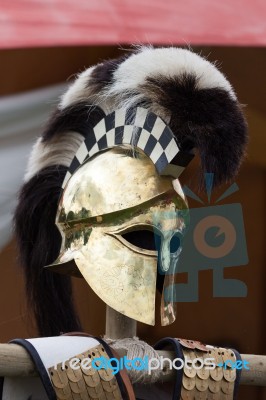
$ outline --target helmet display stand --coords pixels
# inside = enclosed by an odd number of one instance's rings
[[[136,336],[137,328],[137,322],[134,320],[118,312],[109,306],[106,306],[106,327],[105,332],[107,338],[115,339],[132,338]]]

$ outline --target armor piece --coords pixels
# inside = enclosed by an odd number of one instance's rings
[[[235,382],[237,377],[236,370],[233,366],[237,360],[234,351],[230,349],[205,345],[197,341],[178,339],[178,340],[182,347],[184,357],[191,361],[192,366],[186,367],[185,365],[182,380],[181,395],[181,400],[208,399],[218,400],[221,399],[226,399],[231,400],[234,398]],[[210,358],[214,359],[215,367],[214,369],[207,369],[204,363],[206,358]],[[193,366],[193,361],[196,360],[202,360],[203,368]]]
[[[106,342],[99,338],[95,338],[83,332],[73,332],[62,336],[28,339],[16,339],[11,342],[23,347],[33,361],[34,367],[32,371],[39,374],[31,374],[22,378],[15,376],[10,376],[0,379],[1,386],[0,395],[1,400],[19,399],[44,400],[117,400],[135,400],[133,389],[128,377],[126,369],[121,366],[114,370],[112,367],[112,359],[119,356],[110,348]],[[99,363],[102,358],[102,363],[99,369]]]
[[[174,381],[171,386],[165,381],[162,387],[163,399],[194,400],[218,400],[223,399],[234,400],[237,398],[237,394],[240,381],[242,360],[238,351],[228,348],[223,348],[210,345],[206,345],[198,341],[176,338],[167,337],[162,339],[154,346],[155,350],[162,350],[173,351],[174,355],[170,366],[168,357],[163,359],[162,371],[166,371],[175,370],[170,374],[174,376]],[[161,386],[157,385],[151,385],[151,391],[146,391],[144,385],[138,385],[136,389],[136,397],[145,400],[159,398]]]
[[[109,357],[102,345],[99,345],[73,357],[72,359],[79,359],[81,363],[78,367],[72,368],[70,360],[49,368],[49,375],[58,400],[62,399],[69,400],[73,399],[87,400],[91,399],[100,400],[122,400],[122,396],[116,378],[113,373],[112,369],[108,368],[100,369],[93,368],[88,365],[82,364],[83,360],[88,359],[92,362],[94,359],[103,357],[109,361]]]
[[[157,258],[160,272],[164,275],[164,291],[167,287],[167,298],[162,294],[161,315],[161,325],[167,325],[175,320],[174,304],[169,287],[173,282],[176,266],[181,248],[182,237],[188,221],[188,211],[181,188],[170,176],[159,176],[152,161],[141,150],[117,147],[97,155],[77,169],[66,184],[59,205],[56,222],[63,239],[60,255],[50,268],[57,272],[83,276],[95,292],[105,303],[126,316],[151,325],[155,325],[155,300],[157,269]],[[156,235],[159,243],[151,249],[139,247],[126,238],[132,234],[142,234],[147,230],[151,236]],[[72,259],[78,268],[70,270],[63,265]]]

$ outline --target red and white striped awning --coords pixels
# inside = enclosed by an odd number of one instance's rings
[[[266,42],[266,0],[118,0],[0,0],[0,48],[12,48],[50,46],[88,45],[114,45],[136,43],[171,44],[216,45],[264,46]]]

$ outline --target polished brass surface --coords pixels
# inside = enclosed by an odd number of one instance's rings
[[[74,260],[78,270],[98,296],[112,308],[129,317],[148,324],[155,325],[155,297],[158,260],[161,271],[165,274],[164,290],[173,286],[177,263],[181,247],[175,253],[170,253],[170,243],[175,234],[182,239],[188,220],[187,206],[180,194],[180,187],[169,177],[162,177],[157,174],[155,167],[147,156],[138,152],[132,157],[128,150],[116,148],[103,153],[81,166],[68,182],[60,202],[56,223],[60,230],[63,240],[60,254],[51,268],[58,272],[65,270],[64,263]],[[123,236],[128,231],[150,230],[160,236],[160,260],[156,251],[147,250],[136,246],[127,241]],[[167,300],[162,294],[161,313],[161,323],[166,326],[175,320],[175,312],[174,293],[169,290]],[[67,272],[78,276],[77,271],[68,267]]]
[[[72,176],[68,182],[60,202],[61,208],[57,220],[59,224],[66,221],[81,220],[96,216],[100,216],[133,207],[153,198],[159,194],[164,193],[172,188],[172,178],[159,176],[153,163],[144,153],[137,150],[134,153],[135,157],[132,158],[130,149],[114,148],[105,152],[99,154],[80,167]]]

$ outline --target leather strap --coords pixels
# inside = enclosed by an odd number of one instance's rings
[[[125,369],[122,369],[120,372],[120,374],[126,388],[127,393],[128,397],[128,400],[136,400],[134,392],[133,387],[130,380],[128,375]],[[110,348],[111,352],[113,353],[114,357],[118,359],[120,358],[119,356],[114,349]]]

